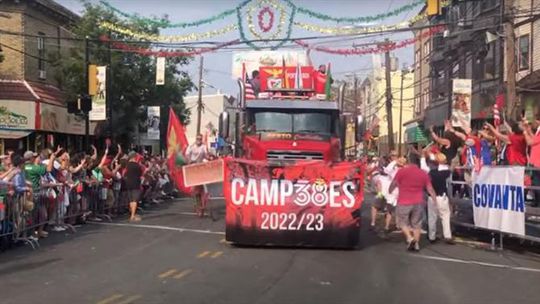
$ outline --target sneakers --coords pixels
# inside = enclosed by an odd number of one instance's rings
[[[66,230],[67,229],[61,226],[56,226],[51,229],[55,232],[62,232]]]
[[[28,240],[36,242],[38,241],[38,238],[36,236],[32,235],[33,236],[29,236],[28,239]]]
[[[420,251],[420,247],[418,242],[417,241],[413,239],[408,242],[408,246],[407,249],[408,251],[412,251],[416,252]]]
[[[38,237],[41,238],[47,238],[49,235],[49,233],[45,231],[40,231],[42,232],[38,232]]]

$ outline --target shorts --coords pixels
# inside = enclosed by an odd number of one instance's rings
[[[382,211],[385,209],[386,205],[386,200],[383,198],[375,198],[375,199],[372,206],[377,209],[377,210]]]
[[[387,203],[386,206],[386,212],[387,212],[393,215],[394,213],[395,215],[396,206]]]
[[[410,228],[416,229],[420,229],[422,225],[423,215],[424,209],[423,204],[415,204],[413,205],[398,205],[396,208],[396,217],[400,227],[406,226]]]
[[[127,190],[127,195],[129,202],[139,202],[141,197],[141,190],[137,189],[133,189],[135,190]]]

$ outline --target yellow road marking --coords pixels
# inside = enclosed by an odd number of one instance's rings
[[[205,251],[203,252],[198,255],[197,254],[197,258],[201,258],[205,257],[211,253],[210,251]]]
[[[212,259],[213,257],[213,259],[218,257],[222,255],[223,253],[222,251],[218,251],[214,253],[211,257]]]
[[[174,279],[180,279],[190,274],[193,271],[190,269],[186,269],[188,270],[185,270],[174,276]]]
[[[117,302],[116,304],[128,304],[133,302],[141,298],[143,296],[139,295],[135,295],[133,296],[132,296],[128,298],[121,302]]]
[[[167,277],[175,273],[176,273],[177,270],[175,269],[171,269],[165,272],[160,274],[158,277],[162,279]]]
[[[96,303],[99,304],[107,304],[111,303],[116,300],[121,298],[124,296],[121,294],[115,294],[111,296]]]

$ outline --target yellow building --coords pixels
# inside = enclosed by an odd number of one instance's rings
[[[385,104],[386,102],[386,84],[385,69],[381,62],[382,55],[374,55],[373,60],[373,70],[363,82],[360,89],[361,98],[363,101],[363,111],[367,118],[367,122],[370,123],[375,119],[379,119],[379,125],[378,132],[375,132],[376,144],[372,149],[377,149],[379,153],[386,153],[389,151],[388,144],[389,128],[388,130],[388,117]],[[405,143],[405,129],[402,124],[413,118],[414,110],[414,72],[407,70],[398,68],[398,62],[397,58],[392,58],[391,71],[392,115],[393,136],[396,149],[398,148],[401,138],[401,143]],[[402,145],[402,151],[404,151],[403,144]],[[399,135],[401,130],[401,136]]]

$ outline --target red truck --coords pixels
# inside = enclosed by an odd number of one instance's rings
[[[344,84],[339,89],[337,101],[319,100],[312,89],[290,89],[274,88],[260,93],[254,99],[246,100],[245,81],[239,80],[240,93],[239,106],[234,113],[225,112],[220,115],[220,135],[230,139],[233,128],[236,141],[235,157],[227,162],[224,190],[227,205],[226,238],[232,242],[247,245],[308,246],[325,247],[353,247],[357,245],[361,202],[363,195],[362,163],[344,161],[344,142],[346,115],[343,110]],[[357,116],[356,121],[357,139],[362,139],[363,116]],[[229,129],[230,119],[234,115],[234,126]]]

